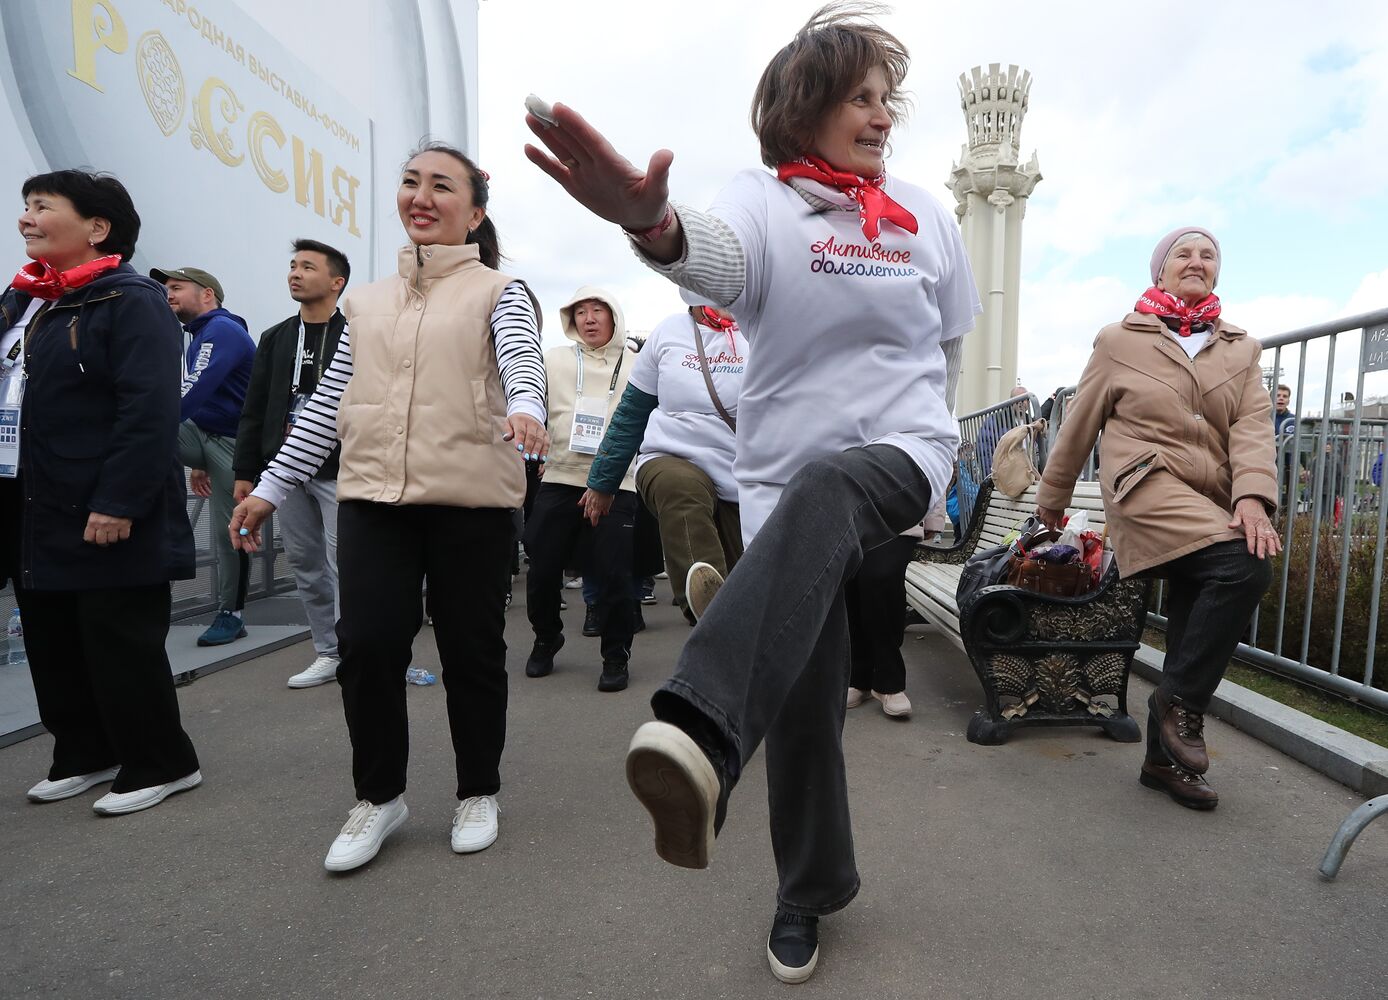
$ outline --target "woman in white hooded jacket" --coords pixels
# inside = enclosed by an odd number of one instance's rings
[[[625,388],[633,359],[625,349],[626,333],[621,307],[614,296],[598,287],[582,286],[560,310],[565,336],[572,344],[545,352],[548,393],[548,428],[553,444],[543,471],[544,478],[526,524],[525,543],[530,562],[527,580],[527,612],[536,639],[525,669],[528,677],[544,677],[553,671],[555,655],[565,643],[559,605],[563,571],[576,552],[586,579],[596,578],[599,593],[595,606],[601,641],[602,667],[598,690],[619,691],[627,688],[630,651],[639,605],[632,588],[632,546],[636,499],[631,474],[626,476],[609,513],[590,525],[581,506],[592,460]]]

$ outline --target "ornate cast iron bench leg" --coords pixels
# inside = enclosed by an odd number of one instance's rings
[[[1095,592],[1080,598],[1055,598],[1007,586],[985,588],[967,600],[959,615],[966,650],[985,693],[986,708],[973,716],[966,735],[971,742],[989,745],[1003,744],[1017,727],[1039,725],[1087,725],[1101,728],[1112,740],[1128,743],[1141,742],[1141,727],[1127,712],[1127,684],[1133,655],[1137,649],[1150,585],[1147,581],[1119,581],[1114,572]]]

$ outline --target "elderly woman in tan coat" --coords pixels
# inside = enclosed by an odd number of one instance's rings
[[[1219,798],[1203,777],[1210,764],[1203,737],[1203,716],[1242,632],[1270,581],[1269,558],[1281,550],[1269,518],[1277,499],[1270,397],[1262,381],[1260,343],[1222,319],[1214,289],[1221,263],[1218,241],[1206,230],[1187,226],[1163,237],[1151,258],[1152,287],[1140,297],[1133,313],[1100,331],[1042,479],[1036,513],[1049,527],[1060,523],[1077,477],[1100,432],[1100,476],[1107,521],[1122,577],[1155,576],[1168,580],[1168,645],[1162,681],[1149,703],[1147,751],[1139,781],[1194,809],[1214,809]]]

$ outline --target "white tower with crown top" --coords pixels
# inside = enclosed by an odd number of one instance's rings
[[[1022,229],[1027,199],[1041,177],[1035,152],[1024,166],[1019,162],[1021,126],[1029,104],[1031,74],[1014,65],[990,64],[986,71],[977,66],[958,80],[968,139],[961,152],[961,162],[953,166],[948,184],[956,199],[956,211],[984,310],[974,331],[965,338],[963,366],[957,389],[956,412],[963,414],[1005,399],[1017,382],[1017,351]]]

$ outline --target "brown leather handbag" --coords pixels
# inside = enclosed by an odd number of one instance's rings
[[[1009,585],[1050,596],[1069,597],[1079,596],[1091,590],[1094,585],[1093,576],[1088,566],[1082,562],[1062,564],[1027,558],[1014,554],[1011,559],[1007,579]],[[1040,532],[1029,541],[1029,547],[1056,541],[1060,536],[1059,531]]]

